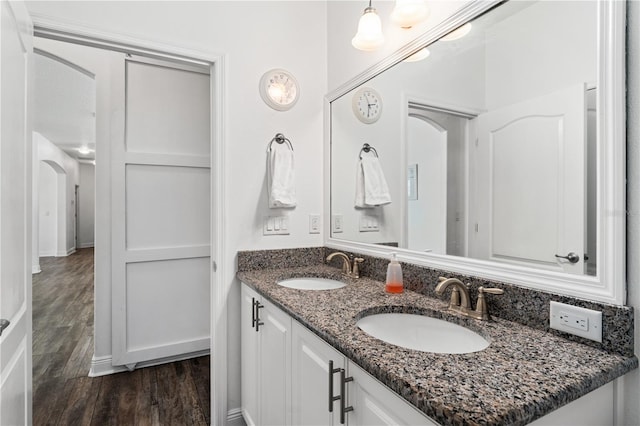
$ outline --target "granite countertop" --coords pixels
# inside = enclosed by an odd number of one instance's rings
[[[238,278],[250,286],[437,422],[444,424],[492,424],[519,425],[526,424],[576,399],[637,367],[639,359],[613,354],[516,323],[498,319],[487,322],[470,319],[447,310],[448,299],[435,299],[410,291],[395,296],[385,293],[383,283],[364,277],[357,280],[341,276],[339,269],[323,265],[304,267],[256,270],[238,272]],[[419,313],[453,322],[477,332],[491,343],[484,351],[467,354],[439,354],[406,349],[386,343],[370,336],[356,326],[357,320],[364,316],[382,312],[406,312]],[[313,277],[334,278],[347,283],[347,287],[326,291],[308,291],[286,288],[275,284],[279,280],[294,277]]]

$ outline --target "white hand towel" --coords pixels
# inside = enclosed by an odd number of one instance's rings
[[[296,207],[295,181],[294,162],[294,153],[286,145],[274,143],[268,153],[268,180],[269,208]]]
[[[356,179],[355,205],[356,208],[371,208],[375,206],[369,206],[365,204],[365,188],[364,175],[362,163],[362,160],[358,160],[357,166]]]
[[[355,206],[363,208],[384,205],[391,203],[391,198],[387,183],[380,163],[378,157],[366,156],[359,161],[356,179],[356,199]]]

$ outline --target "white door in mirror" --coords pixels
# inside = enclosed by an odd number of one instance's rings
[[[265,103],[272,108],[279,111],[285,111],[291,109],[298,100],[300,91],[298,83],[294,76],[289,72],[283,69],[273,69],[266,72],[261,78],[259,88],[260,94]]]
[[[369,124],[376,122],[381,117],[383,103],[382,98],[378,92],[369,87],[364,87],[355,92],[352,101],[352,106],[353,112],[358,119],[364,123]]]

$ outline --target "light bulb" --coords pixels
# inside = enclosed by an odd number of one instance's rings
[[[377,49],[384,41],[384,37],[382,33],[382,28],[381,21],[374,7],[367,7],[360,19],[358,25],[358,30],[352,41],[352,45],[359,50],[370,51]]]
[[[472,25],[471,23],[466,23],[460,27],[444,36],[440,38],[440,40],[445,41],[450,41],[457,40],[464,37],[465,36],[471,31]]]
[[[429,10],[424,1],[425,0],[397,0],[391,16],[393,22],[403,28],[410,28],[426,19],[429,15]]]
[[[403,60],[403,62],[415,62],[420,61],[427,58],[430,54],[430,52],[426,47],[424,48],[419,50],[415,53],[408,57]]]

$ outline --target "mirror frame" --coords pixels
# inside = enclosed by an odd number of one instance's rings
[[[378,257],[389,257],[391,252],[397,252],[400,261],[427,267],[513,284],[524,287],[617,305],[624,305],[626,301],[626,183],[626,72],[625,53],[626,31],[626,2],[611,0],[598,0],[598,91],[597,108],[598,112],[597,223],[597,255],[599,260],[595,276],[574,275],[463,257],[416,252],[411,250],[337,239],[331,236],[331,103],[456,28],[504,2],[500,0],[472,0],[448,18],[425,33],[325,96],[324,115],[325,146],[324,151],[324,245],[330,248]]]

